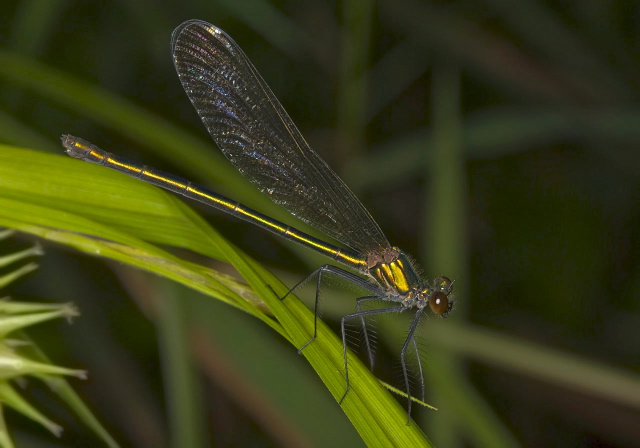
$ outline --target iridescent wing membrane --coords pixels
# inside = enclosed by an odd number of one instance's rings
[[[242,50],[225,32],[203,21],[193,20],[185,23],[174,31],[172,38],[172,51],[177,72],[187,94],[210,134],[225,155],[239,171],[270,199],[296,217],[364,255],[388,248],[389,244],[379,227],[353,193],[309,146],[286,112]]]

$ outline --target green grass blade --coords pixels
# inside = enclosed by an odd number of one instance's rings
[[[154,187],[109,170],[63,157],[5,147],[0,152],[0,225],[18,229],[96,255],[117,260],[180,282],[209,296],[221,299],[254,315],[282,334],[298,348],[310,338],[313,319],[312,312],[294,296],[282,301],[278,298],[287,292],[287,288],[265,269],[222,238],[200,218],[176,198]],[[341,407],[368,446],[431,446],[417,424],[406,425],[406,411],[359,361],[350,354],[351,390]],[[337,400],[342,397],[345,387],[343,371],[342,342],[321,322],[318,339],[302,352]],[[232,263],[276,317],[276,322],[260,305],[246,299],[238,283],[204,267],[183,261],[145,240],[169,244],[175,242],[204,254],[213,254]]]

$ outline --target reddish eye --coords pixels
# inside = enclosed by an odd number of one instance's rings
[[[438,314],[436,315],[441,315],[445,313],[449,310],[449,302],[448,298],[446,294],[440,291],[435,291],[429,298],[429,306],[433,313]]]

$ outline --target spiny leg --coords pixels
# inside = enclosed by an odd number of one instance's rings
[[[361,316],[361,322],[363,330],[363,336],[365,344],[365,348],[370,364],[370,370],[373,371],[374,367],[374,354],[375,348],[371,345],[367,328],[366,322],[364,316]],[[369,296],[356,299],[356,307],[358,312],[362,312],[361,305],[363,302],[372,301],[380,301],[382,298],[375,296]]]
[[[289,295],[299,288],[306,284],[308,281],[317,276],[315,301],[314,304],[314,323],[313,336],[297,350],[300,354],[304,348],[316,339],[317,335],[317,326],[321,284],[323,274],[328,274],[341,278],[366,290],[379,297],[383,292],[375,285],[357,275],[338,267],[331,265],[324,265],[299,282],[284,295],[280,300],[284,300]]]
[[[316,271],[315,275],[317,275],[316,289],[314,305],[314,317],[313,336],[302,346],[298,349],[298,353],[301,354],[303,349],[317,338],[317,324],[319,311],[320,295],[321,286],[322,278],[322,274],[326,271],[323,269],[326,265]]]
[[[425,387],[424,376],[419,350],[417,344],[415,336],[412,340],[412,342],[414,347],[416,359],[418,367],[420,381],[421,393],[421,401],[425,402]]]
[[[309,281],[312,277],[317,275],[318,277],[316,288],[316,297],[314,303],[314,323],[313,336],[298,349],[298,354],[301,354],[303,349],[317,338],[317,322],[319,311],[319,295],[322,272],[322,268],[320,268],[304,279],[297,284],[292,288],[283,296],[279,297],[273,288],[269,285],[267,285],[276,296],[278,296],[279,300],[282,301],[295,290],[302,286]]]
[[[423,309],[419,309],[416,313],[415,317],[411,324],[407,337],[403,345],[401,352],[401,364],[406,387],[407,397],[408,401],[407,408],[407,426],[411,425],[410,424],[411,414],[411,389],[409,381],[407,368],[406,363],[406,355],[408,347],[410,343],[414,338],[414,334],[420,319]]]
[[[345,391],[338,403],[341,405],[350,389],[348,362],[348,350],[346,337],[345,326],[346,321],[355,318],[363,318],[366,316],[387,313],[394,313],[401,312],[407,308],[398,307],[379,309],[361,311],[344,316],[341,320],[341,331],[343,346],[343,353],[345,373],[345,378],[346,386]]]

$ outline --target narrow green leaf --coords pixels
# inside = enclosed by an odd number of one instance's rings
[[[280,301],[288,289],[266,270],[221,237],[200,218],[176,198],[154,187],[103,168],[65,158],[4,147],[0,153],[0,224],[49,239],[92,254],[117,260],[171,278],[203,293],[223,300],[252,314],[282,334],[298,348],[310,339],[313,319],[312,312],[293,296]],[[406,411],[362,364],[349,353],[351,389],[341,407],[368,446],[430,446],[428,440],[416,424],[407,425]],[[302,352],[338,401],[345,391],[342,343],[324,324],[319,323],[319,337]],[[205,268],[182,260],[145,241],[172,243],[205,254],[213,254],[232,263],[266,304],[278,321],[274,320],[260,307],[237,292],[237,285]]]

